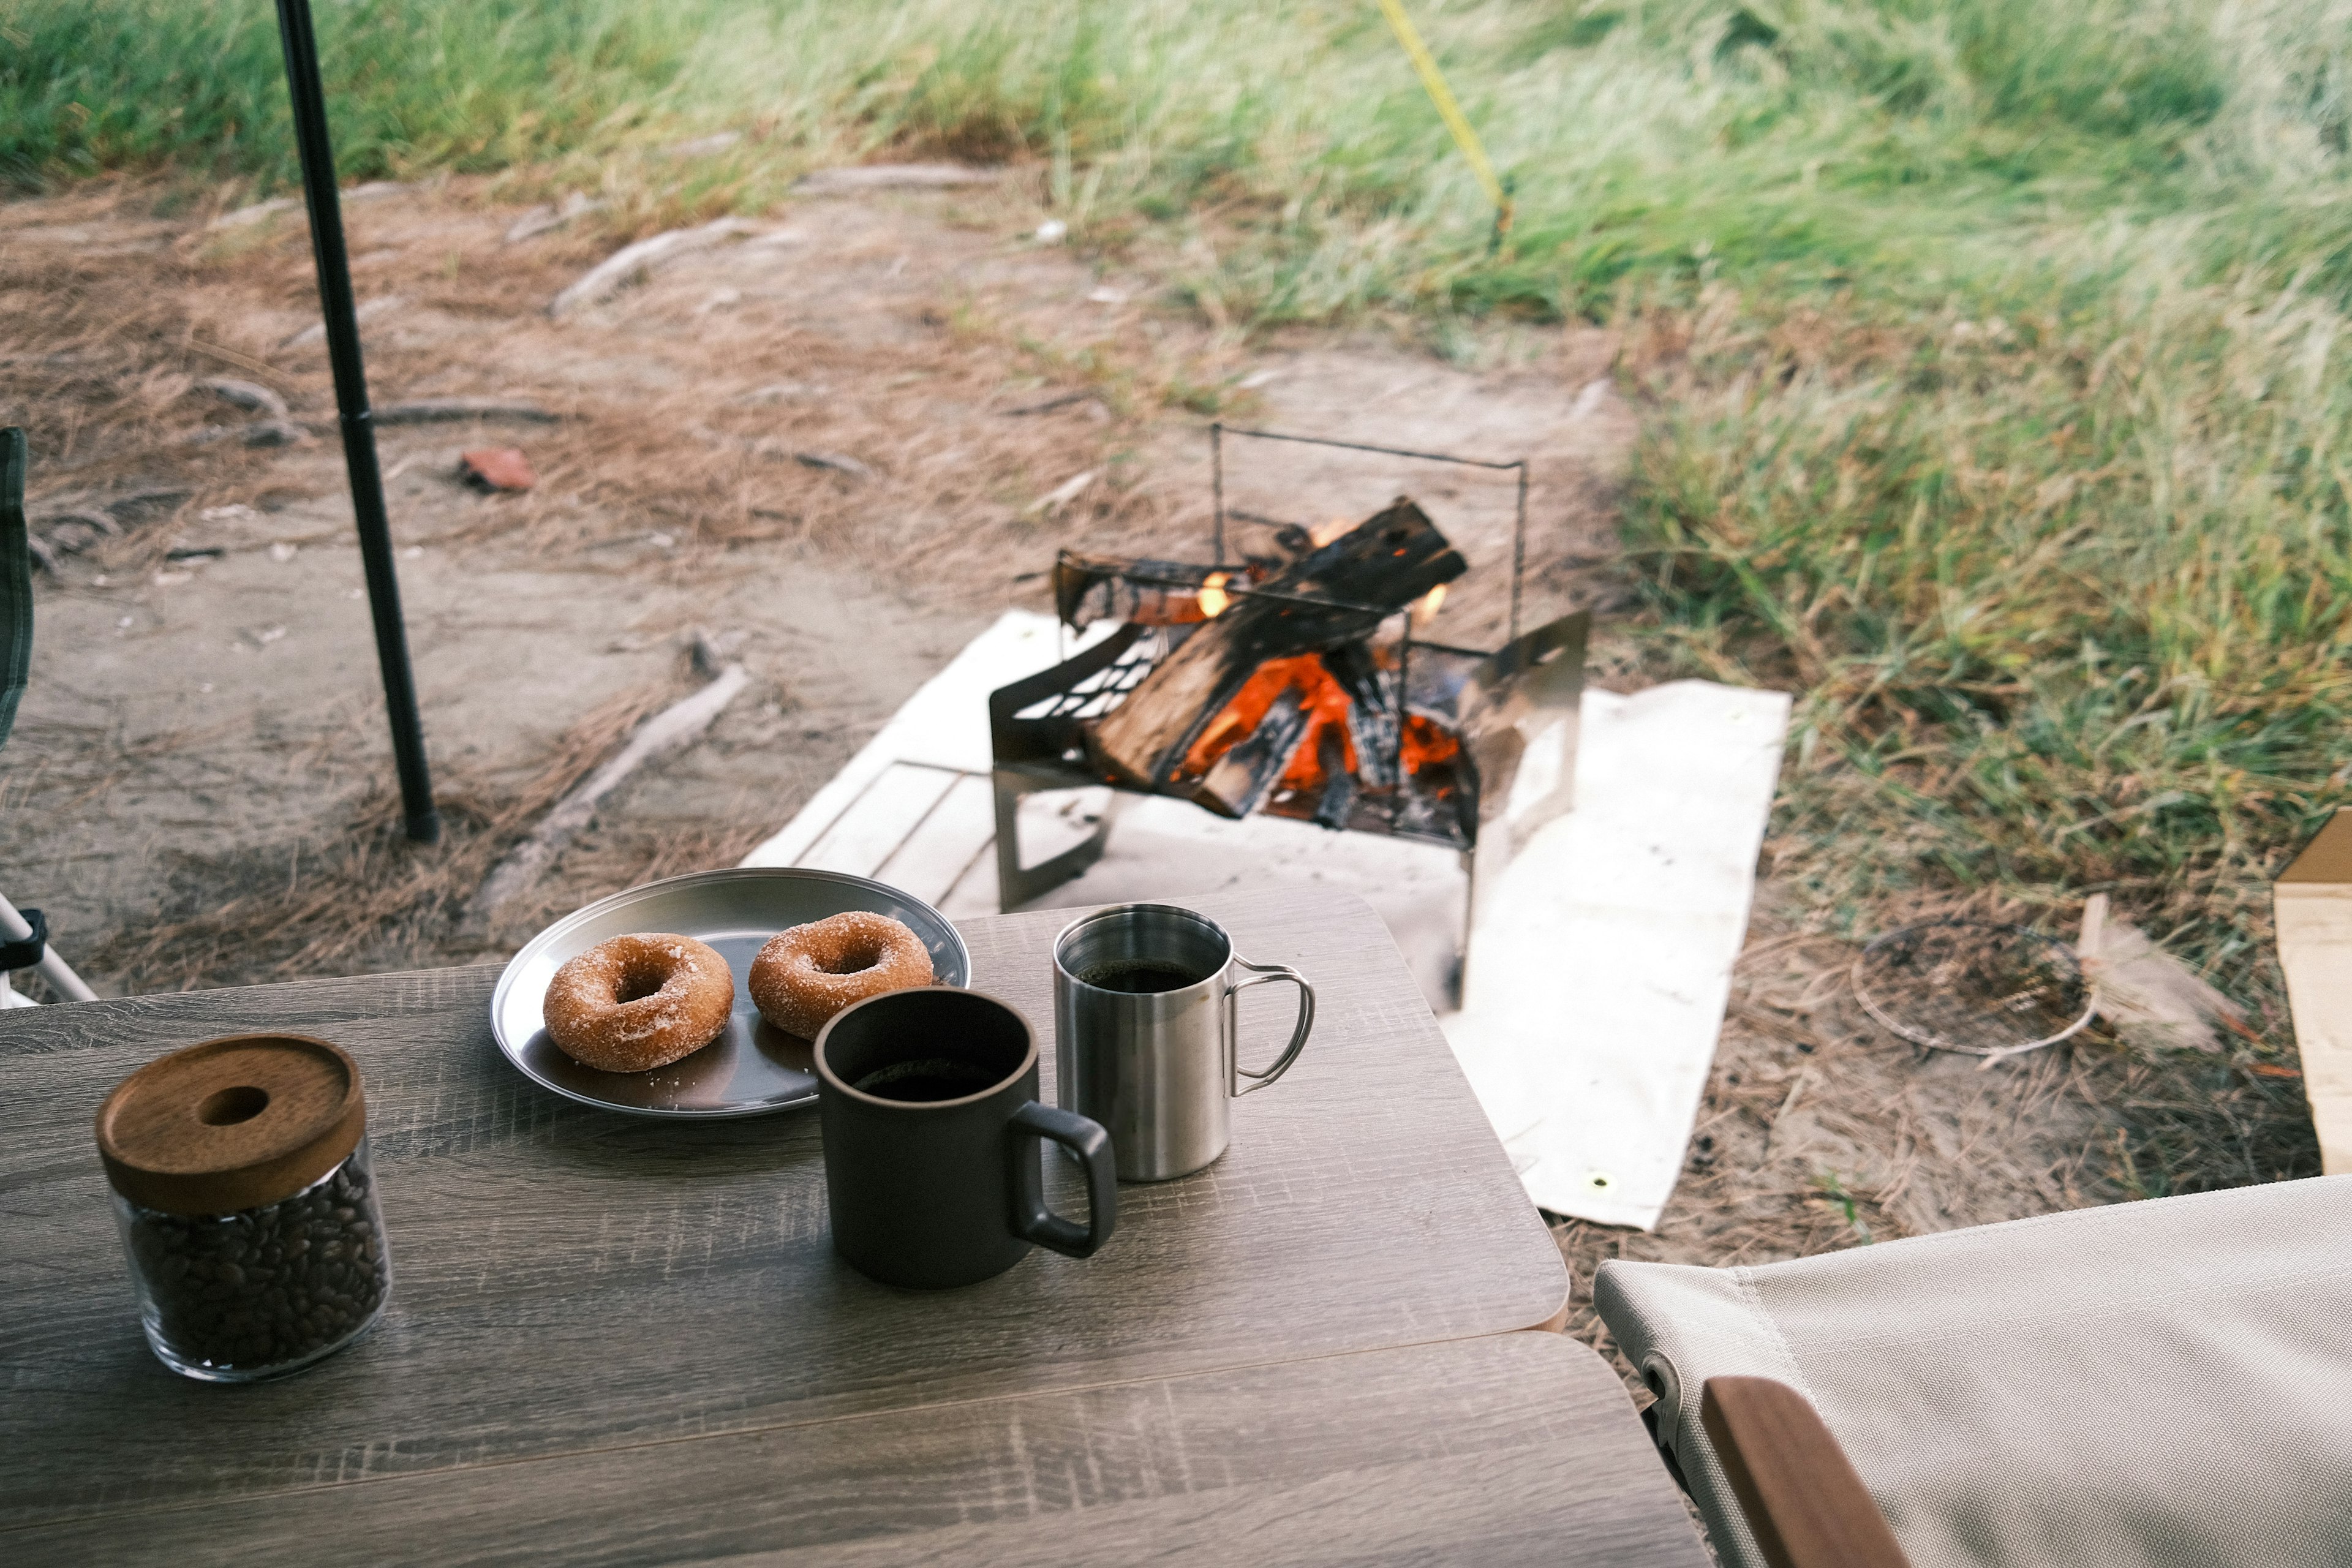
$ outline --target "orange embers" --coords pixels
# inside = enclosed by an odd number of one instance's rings
[[[1353,774],[1360,765],[1348,721],[1349,700],[1344,688],[1325,668],[1318,656],[1307,655],[1270,660],[1261,665],[1224,710],[1202,731],[1185,755],[1185,772],[1195,778],[1205,774],[1226,752],[1254,731],[1284,692],[1297,689],[1307,722],[1277,782],[1278,790],[1314,791],[1325,782],[1321,742],[1326,729],[1335,730],[1341,742],[1344,769]],[[1402,751],[1404,771],[1409,775],[1460,754],[1458,740],[1432,720],[1414,713],[1406,718]]]
[[[1404,725],[1402,750],[1402,766],[1407,774],[1416,774],[1425,766],[1452,760],[1460,754],[1461,748],[1457,739],[1433,721],[1420,714],[1408,714]]]
[[[1307,655],[1271,660],[1263,663],[1220,714],[1202,732],[1186,753],[1185,772],[1195,776],[1205,774],[1224,753],[1254,731],[1277,700],[1293,687],[1301,690],[1301,708],[1308,715],[1308,725],[1281,780],[1282,787],[1309,787],[1322,776],[1315,757],[1322,728],[1336,723],[1346,744],[1346,764],[1351,772],[1355,766],[1354,750],[1345,730],[1349,700],[1344,689],[1327,672],[1318,656]]]

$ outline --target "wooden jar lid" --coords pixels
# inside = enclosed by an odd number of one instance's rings
[[[222,1215],[277,1203],[311,1184],[348,1158],[364,1132],[364,1102],[358,1067],[342,1049],[324,1040],[296,1035],[248,1034],[213,1039],[165,1056],[133,1073],[113,1090],[98,1113],[95,1134],[110,1183],[123,1196],[147,1208],[180,1215]]]

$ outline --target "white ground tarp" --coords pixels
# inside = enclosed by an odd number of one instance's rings
[[[1463,1011],[1445,1021],[1449,1037],[1538,1205],[1549,1211],[1610,1224],[1653,1227],[1673,1189],[1708,1074],[1748,915],[1757,861],[1774,793],[1790,702],[1786,695],[1685,680],[1629,696],[1587,690],[1583,700],[1573,809],[1542,826],[1505,870],[1467,952]]]

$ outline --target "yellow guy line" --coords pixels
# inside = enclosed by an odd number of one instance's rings
[[[1496,244],[1509,231],[1513,216],[1513,199],[1494,169],[1479,138],[1460,108],[1438,66],[1398,0],[1378,0],[1381,8],[1419,76],[1425,89],[1496,212],[1495,237]]]

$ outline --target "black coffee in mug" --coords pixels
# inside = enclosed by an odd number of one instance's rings
[[[1076,976],[1084,984],[1102,990],[1132,994],[1147,994],[1178,990],[1196,983],[1205,976],[1187,966],[1168,960],[1150,957],[1118,957],[1084,968]]]
[[[935,1057],[896,1062],[863,1076],[852,1085],[860,1091],[886,1100],[911,1103],[936,1102],[962,1098],[991,1087],[999,1076],[983,1068],[950,1058]]]

